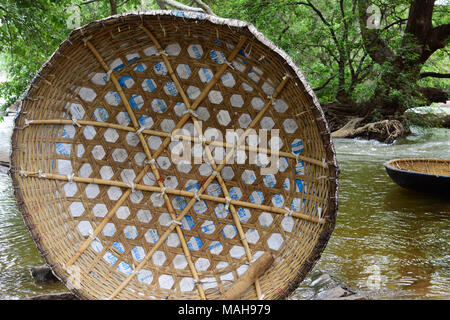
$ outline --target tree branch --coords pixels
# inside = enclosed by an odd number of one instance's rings
[[[209,14],[212,15],[216,15],[209,6],[205,4],[202,0],[193,0],[197,5]]]
[[[337,75],[334,75],[328,79],[321,85],[319,87],[313,88],[313,91],[319,91],[325,88]]]
[[[203,8],[191,7],[174,0],[161,0],[157,1],[157,3],[161,8],[162,10],[166,5],[169,6],[170,6],[180,10],[186,11],[201,12],[205,12],[205,10]]]
[[[450,78],[450,74],[449,73],[445,74],[444,73],[428,72],[422,72],[424,73],[420,73],[419,77],[420,79],[428,77],[439,78],[445,79],[446,78]]]
[[[387,61],[393,61],[395,57],[394,53],[388,46],[380,37],[379,31],[375,29],[368,29],[367,22],[369,18],[367,12],[369,7],[368,4],[368,0],[358,0],[358,4],[360,25],[361,33],[363,40],[363,44],[366,51],[373,60],[378,63],[381,64]]]

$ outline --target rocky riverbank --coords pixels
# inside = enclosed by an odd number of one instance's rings
[[[317,270],[311,273],[301,284],[301,285],[288,300],[366,300],[369,298],[362,293],[354,291],[339,281],[328,274]],[[42,266],[33,267],[29,270],[31,275],[35,281],[41,283],[51,281],[58,281],[48,266],[44,265]],[[28,300],[78,300],[80,299],[68,291],[67,293],[63,293],[40,295],[28,298]]]

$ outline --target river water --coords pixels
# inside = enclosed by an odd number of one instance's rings
[[[311,274],[295,292],[292,298],[300,299],[311,298],[311,292],[320,288],[320,282],[312,279],[319,270],[344,283],[349,287],[378,299],[401,298],[450,299],[450,198],[438,197],[402,189],[392,182],[384,170],[383,163],[394,158],[421,157],[450,158],[450,129],[434,129],[426,131],[415,130],[413,134],[390,146],[372,141],[342,139],[334,140],[340,169],[339,209],[335,230],[322,257]],[[29,274],[29,267],[44,264],[32,241],[16,207],[9,176],[4,171],[0,174],[0,299],[19,299],[34,295],[67,291],[60,283],[36,284]],[[10,151],[9,143],[13,122],[11,117],[6,117],[0,125],[0,151]]]

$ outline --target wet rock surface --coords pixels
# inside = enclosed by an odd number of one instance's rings
[[[52,281],[59,281],[54,275],[50,267],[46,265],[31,267],[30,272],[30,273],[34,280],[39,283],[44,283]]]
[[[319,270],[315,270],[305,279],[290,298],[292,300],[368,300],[367,296],[360,292],[355,291],[349,288],[344,284],[330,275]]]

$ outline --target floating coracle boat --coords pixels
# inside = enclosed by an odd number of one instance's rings
[[[337,205],[337,181],[338,169],[328,127],[318,101],[301,72],[287,55],[248,23],[201,14],[166,11],[152,11],[113,16],[74,30],[43,67],[31,84],[16,119],[12,142],[11,172],[18,206],[38,249],[56,274],[75,294],[84,299],[279,299],[289,295],[319,259],[334,228]],[[235,140],[223,140],[228,130],[240,132]],[[192,150],[196,156],[180,160],[180,155]]]
[[[388,161],[384,165],[388,174],[395,183],[405,188],[411,189],[422,192],[429,192],[443,194],[450,194],[450,159],[418,158],[407,158],[403,159],[396,159]]]

